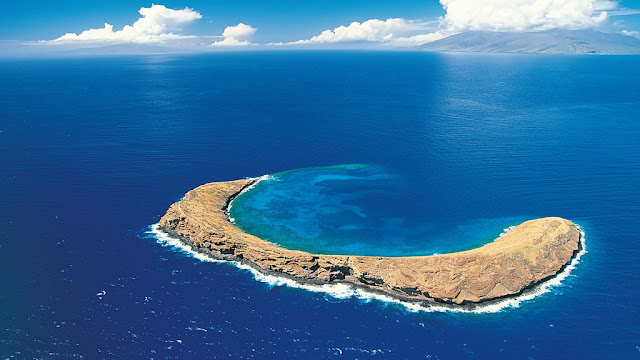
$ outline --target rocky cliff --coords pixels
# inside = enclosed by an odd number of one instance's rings
[[[261,271],[291,277],[303,282],[319,283],[346,282],[359,287],[407,300],[437,302],[455,304],[472,304],[520,294],[525,290],[555,275],[562,270],[580,249],[580,233],[573,223],[565,219],[554,217],[532,220],[519,225],[504,236],[485,246],[467,251],[433,256],[389,257],[333,255],[314,254],[286,249],[243,232],[228,220],[226,209],[233,198],[256,180],[237,180],[205,184],[189,191],[182,200],[174,203],[160,220],[160,225],[163,230],[189,244],[197,250],[219,259],[242,261]]]

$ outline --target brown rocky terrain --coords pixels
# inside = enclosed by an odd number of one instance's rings
[[[354,286],[382,293],[406,300],[436,302],[455,304],[473,304],[519,294],[525,290],[555,275],[564,268],[580,248],[580,232],[573,223],[565,219],[555,217],[543,218],[525,222],[490,244],[467,251],[440,255],[401,257],[355,256],[311,254],[306,252],[286,249],[246,233],[230,222],[226,210],[233,198],[256,180],[249,179],[205,184],[188,192],[183,200],[173,203],[160,221],[161,228],[169,234],[180,238],[196,250],[219,259],[234,260],[246,263],[265,273],[273,273],[294,278],[302,282],[317,283],[348,282]]]

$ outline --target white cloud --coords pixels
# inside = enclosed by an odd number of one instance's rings
[[[640,14],[640,10],[632,9],[621,9],[617,10],[610,11],[607,13],[611,16],[616,16],[635,15]]]
[[[420,34],[408,37],[402,37],[396,38],[390,41],[390,45],[397,47],[407,47],[416,46],[431,42],[436,41],[451,35],[444,31],[439,31],[441,30],[426,34]]]
[[[198,19],[202,18],[201,14],[189,8],[176,10],[168,8],[163,5],[154,4],[149,8],[142,7],[139,11],[141,17],[131,25],[127,25],[121,30],[113,31],[113,25],[106,23],[103,28],[85,30],[79,34],[73,33],[69,33],[49,42],[53,43],[88,42],[135,43],[153,43],[162,42],[168,40],[189,37],[175,34],[172,31],[180,31],[182,26],[190,23]]]
[[[434,41],[465,31],[503,31],[524,32],[549,30],[557,28],[566,29],[583,29],[596,27],[606,22],[608,18],[608,11],[619,9],[619,2],[609,0],[447,0],[439,0],[446,13],[439,21],[439,25],[435,31],[423,34],[414,33],[427,23],[399,18],[384,21],[373,19],[361,23],[355,22],[347,26],[341,26],[331,30],[325,30],[321,34],[308,39],[285,43],[284,45],[319,43],[331,43],[361,40],[382,43],[393,46],[415,46]],[[414,35],[407,35],[413,31]],[[272,45],[283,45],[280,43]]]
[[[248,40],[256,33],[257,29],[243,23],[239,23],[238,25],[226,27],[222,35],[223,40],[212,43],[211,46],[238,46],[255,45]]]
[[[321,43],[333,43],[351,41],[360,41],[383,42],[389,41],[394,39],[399,35],[426,29],[426,22],[407,20],[400,18],[390,18],[385,21],[374,19],[368,20],[362,23],[354,22],[347,26],[341,26],[330,30],[326,30],[319,34],[308,39],[285,43],[287,45]],[[283,45],[279,43],[273,45]]]
[[[486,0],[479,2],[475,0],[439,0],[446,12],[441,24],[444,30],[451,33],[457,33],[467,31],[513,31],[517,32],[550,30],[555,28],[570,29],[582,29],[595,27],[605,22],[609,16],[605,10],[610,10],[617,7],[617,2],[596,0]]]
[[[620,6],[618,1],[604,0],[594,0],[593,3],[593,7],[595,11],[609,10],[613,10],[619,8],[619,5]]]
[[[640,32],[636,31],[624,30],[623,29],[620,33],[627,36],[631,36],[633,37],[640,38]]]

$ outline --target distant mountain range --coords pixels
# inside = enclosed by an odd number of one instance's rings
[[[591,30],[551,30],[542,32],[482,32],[474,31],[457,34],[419,47],[424,50],[431,51],[502,53],[535,53],[558,54],[640,54],[640,39],[615,33],[607,33]]]
[[[181,54],[198,53],[212,50],[209,46],[211,40],[205,39],[198,42],[193,41],[191,42],[184,41],[179,44],[135,44],[131,43],[117,44],[66,43],[56,44],[40,42],[8,40],[0,40],[0,58],[5,57],[27,57],[50,56],[97,56],[120,55],[144,55],[167,54]]]
[[[640,38],[614,33],[607,33],[591,30],[551,30],[542,32],[486,32],[472,31],[455,35],[411,49],[430,51],[498,53],[535,53],[558,54],[605,54],[640,55]],[[249,50],[258,49],[287,49],[287,47],[273,47],[263,46],[221,49],[207,46],[218,37],[199,37],[174,43],[158,44],[86,44],[79,43],[56,44],[28,41],[0,40],[0,57],[68,56],[105,55],[199,53],[203,52]],[[310,47],[304,46],[292,47],[297,50],[307,48],[318,49],[380,49],[379,44],[367,41],[341,43],[323,44]]]

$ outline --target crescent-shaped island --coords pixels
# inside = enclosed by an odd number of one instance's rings
[[[507,234],[484,246],[467,251],[438,255],[399,257],[332,255],[315,254],[287,249],[244,232],[230,221],[227,211],[233,199],[260,180],[255,178],[205,184],[188,192],[183,199],[171,205],[159,223],[161,230],[189,245],[195,250],[217,259],[237,261],[247,264],[264,273],[289,277],[304,283],[321,284],[340,282],[407,301],[469,305],[515,296],[553,277],[564,269],[581,249],[581,234],[577,226],[568,220],[556,217],[550,217],[527,221],[510,230]]]

